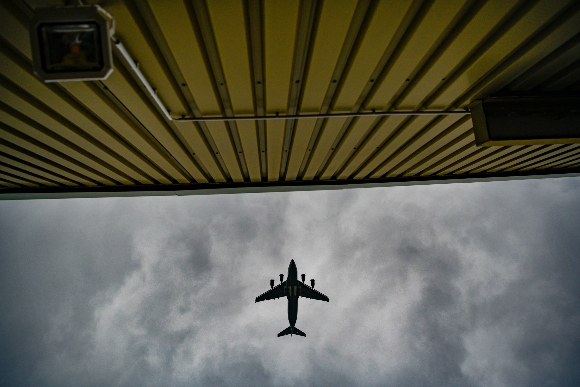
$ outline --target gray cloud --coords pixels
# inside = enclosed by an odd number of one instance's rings
[[[474,385],[575,385],[580,379],[580,287],[577,280],[580,270],[580,178],[533,181],[405,187],[324,192],[229,195],[197,197],[0,202],[0,384],[5,385],[333,385]],[[297,326],[308,334],[307,338],[276,338],[276,334],[287,326],[286,305],[282,300],[254,304],[253,298],[269,288],[268,280],[286,272],[291,257],[331,300],[330,304],[301,300]]]

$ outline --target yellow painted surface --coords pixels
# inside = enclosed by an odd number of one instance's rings
[[[71,94],[97,117],[104,121],[117,135],[127,142],[127,144],[120,141],[117,138],[111,139],[105,137],[114,137],[110,134],[100,135],[105,138],[103,142],[112,146],[113,150],[121,154],[131,163],[159,182],[167,185],[171,182],[154,167],[137,155],[135,148],[153,163],[175,179],[183,176],[180,171],[167,161],[151,143],[142,132],[141,128],[136,127],[126,116],[117,113],[116,109],[107,97],[91,88],[84,82],[68,82],[63,85]],[[91,121],[95,118],[82,116],[75,122],[84,121]],[[90,127],[87,123],[83,128]],[[94,131],[98,133],[96,129]]]
[[[435,1],[428,11],[424,20],[428,20],[428,23],[422,22],[406,44],[405,49],[396,59],[394,64],[374,95],[367,107],[369,109],[384,109],[388,107],[396,93],[407,81],[420,63],[456,15],[465,4],[463,0],[449,0],[445,1]]]
[[[364,166],[366,162],[370,159],[372,154],[380,149],[384,141],[391,136],[392,136],[396,129],[407,117],[401,116],[393,116],[387,118],[373,133],[368,135],[365,142],[359,146],[359,148],[352,158],[352,159],[345,167],[340,176],[342,178],[346,178],[352,175],[359,169]]]
[[[72,182],[54,173],[48,172],[37,167],[33,167],[17,160],[0,155],[0,162],[8,165],[40,176],[53,181],[60,184],[70,186],[74,186],[76,182]],[[4,150],[4,147],[1,148]]]
[[[389,1],[379,2],[372,19],[364,36],[360,47],[354,60],[350,71],[345,75],[346,77],[338,99],[334,106],[334,110],[343,111],[350,111],[358,99],[363,89],[366,85],[371,80],[371,76],[384,52],[390,43],[406,13],[413,2],[408,1]]]
[[[484,157],[468,167],[462,167],[457,169],[452,173],[458,174],[462,171],[471,172],[480,172],[488,170],[496,165],[503,163],[507,160],[513,159],[540,147],[542,146],[523,146],[521,147],[495,147],[501,149],[501,151],[493,154],[490,152],[489,156]]]
[[[126,144],[120,141],[106,128],[98,122],[98,117],[105,120],[111,118],[116,119],[111,124],[112,128],[127,132],[126,123],[119,121],[119,117],[104,108],[103,101],[90,90],[85,82],[69,82],[63,83],[63,87],[73,95],[88,108],[97,109],[95,116],[84,114],[55,93],[31,74],[12,61],[0,52],[0,65],[11,79],[18,79],[18,86],[25,90],[35,90],[35,97],[41,100],[51,108],[65,117],[92,137],[123,157],[127,161],[126,165],[132,164],[158,181],[165,183],[170,182],[146,163]],[[121,166],[121,170],[127,173],[134,173],[125,166]],[[153,183],[143,175],[138,179],[146,182]]]
[[[278,181],[280,178],[280,169],[284,136],[284,129],[286,124],[285,120],[275,120],[271,121],[266,121],[266,128],[267,148],[266,148],[268,168],[268,181]]]
[[[469,120],[461,124],[453,124],[450,128],[446,128],[436,135],[437,130],[432,130],[427,134],[418,138],[414,141],[398,156],[385,168],[389,176],[396,176],[401,174],[416,163],[431,153],[435,151],[441,152],[446,150],[446,145],[452,143],[454,139],[468,132],[472,129],[471,121]],[[400,166],[395,167],[399,162],[403,162]],[[440,125],[441,129],[445,125]],[[473,136],[470,132],[470,137]]]
[[[178,131],[180,132],[184,139],[193,150],[193,151],[203,162],[204,167],[207,169],[213,179],[217,182],[224,182],[227,180],[220,170],[218,165],[213,158],[212,149],[205,144],[202,136],[192,122],[182,122],[175,125]]]
[[[333,176],[338,170],[341,165],[346,162],[348,157],[354,149],[365,133],[365,131],[376,119],[376,117],[360,117],[351,125],[351,129],[345,134],[344,140],[334,151],[334,156],[322,174],[321,178],[327,179]]]
[[[32,58],[31,54],[30,39],[28,26],[21,23],[7,8],[5,3],[0,1],[0,36],[8,42],[15,48],[25,57],[29,59]]]
[[[36,176],[31,174],[26,171],[22,171],[16,170],[8,166],[0,165],[0,175],[4,176],[10,179],[18,179],[13,176],[23,177],[22,178],[33,182],[27,182],[28,185],[36,185],[57,186],[60,185],[45,178]]]
[[[408,138],[404,144],[405,145],[395,146],[397,150],[395,155],[390,158],[388,162],[376,171],[375,175],[381,176],[388,172],[398,164],[402,162],[412,155],[412,153],[430,141],[445,130],[458,121],[462,117],[454,116],[447,116],[435,124],[429,124],[425,130],[418,132],[413,128],[406,128],[402,133],[406,133]],[[418,131],[425,127],[425,124],[415,122],[410,125],[410,127],[414,124],[418,126]],[[402,142],[404,139],[398,137]],[[471,126],[469,123],[467,126]]]
[[[290,83],[292,82],[291,77],[292,66],[294,54],[295,34],[298,22],[298,16],[299,2],[295,0],[286,0],[282,1],[264,1],[265,27],[264,25],[265,68],[266,111],[270,114],[285,112],[287,108]]]
[[[2,100],[21,111],[25,111],[27,116],[36,122],[35,127],[30,126],[2,110],[0,110],[0,119],[2,122],[24,134],[30,136],[55,149],[65,154],[69,155],[100,172],[116,180],[125,184],[130,184],[130,181],[99,163],[97,159],[102,159],[117,168],[124,166],[109,154],[94,143],[90,138],[82,136],[76,133],[68,127],[63,125],[44,112],[14,95],[4,88],[0,87],[0,93]],[[85,152],[80,153],[72,149],[66,144],[51,136],[51,132],[63,137],[73,142]],[[139,176],[133,175],[134,179]]]
[[[555,150],[562,145],[550,145],[548,146],[541,146],[536,150],[522,156],[518,157],[513,157],[511,154],[508,158],[497,165],[491,167],[487,166],[483,168],[488,171],[493,172],[503,170],[508,168],[512,165],[526,161],[535,158],[542,158],[545,153]]]
[[[193,163],[187,153],[171,134],[169,129],[159,116],[157,112],[152,111],[149,102],[145,100],[145,96],[139,90],[135,90],[128,81],[119,72],[117,77],[112,76],[103,82],[111,91],[134,115],[138,120],[146,126],[149,131],[186,170],[193,176],[196,181],[204,181],[205,179],[201,173]],[[179,177],[178,181],[182,183],[190,182],[186,177]]]
[[[517,0],[493,0],[485,2],[481,9],[465,27],[454,39],[447,50],[443,52],[435,63],[429,63],[430,68],[399,104],[396,108],[403,109],[415,109],[422,103],[429,94],[444,84],[443,79],[448,77],[454,68],[460,63],[468,58],[468,54],[480,43],[480,38],[489,33],[494,28],[504,15],[512,9],[517,4]],[[445,2],[439,2],[441,5]],[[447,106],[438,106],[444,108]]]
[[[294,139],[291,150],[286,177],[286,181],[296,180],[299,170],[305,156],[316,120],[312,119],[305,120],[299,120],[295,127]]]
[[[523,163],[516,166],[512,166],[501,169],[508,171],[521,170],[526,169],[530,165],[541,164],[541,165],[549,163],[555,160],[560,159],[566,155],[574,154],[578,155],[577,151],[578,149],[578,145],[569,145],[558,149],[557,152],[548,152],[543,155],[534,157],[530,157]]]
[[[213,182],[244,181],[240,157],[247,167],[246,182],[260,182],[263,167],[270,182],[279,182],[286,124],[283,120],[265,122],[265,155],[260,152],[256,121],[237,121],[238,148],[225,122],[207,122],[207,132],[192,122],[167,122],[124,62],[115,55],[115,70],[106,81],[43,84],[32,72],[27,16],[7,2],[0,2],[0,98],[7,105],[0,114],[0,128],[14,127],[5,153],[15,158],[4,166],[47,188],[54,180],[62,184],[89,185],[97,183],[112,185]],[[540,0],[532,4],[516,0],[492,0],[477,4],[455,0],[434,2],[427,8],[408,0],[373,2],[346,63],[330,107],[330,112],[349,112],[359,109],[384,109],[396,101],[392,109],[443,109],[466,106],[474,99],[490,96],[508,88],[516,92],[540,88],[537,92],[566,90],[580,81],[580,70],[568,66],[580,60],[579,44],[558,55],[552,55],[562,44],[580,33],[580,8],[575,0]],[[100,3],[117,21],[116,37],[122,41],[171,113],[222,116],[230,104],[235,115],[255,115],[249,32],[255,19],[246,17],[247,3],[241,0],[206,1],[204,6],[182,0],[141,3],[130,0],[106,0]],[[349,129],[342,132],[346,118],[327,118],[316,137],[312,137],[316,119],[297,120],[287,156],[285,180],[346,179],[411,176],[453,175],[460,178],[484,171],[515,172],[576,166],[576,148],[539,144],[475,147],[470,123],[453,124],[462,118],[451,115],[432,125],[434,117],[396,117],[380,120],[375,117],[356,118]],[[297,114],[320,113],[348,33],[356,24],[352,17],[361,14],[358,0],[320,3],[306,62]],[[288,114],[288,99],[296,80],[292,79],[297,37],[301,9],[299,0],[261,2],[264,105],[268,114]],[[196,31],[199,11],[208,9],[206,44]],[[478,9],[461,29],[452,30],[458,13]],[[161,47],[149,32],[147,25],[159,25]],[[378,81],[381,59],[390,58],[388,70]],[[529,7],[525,13],[508,16],[517,6]],[[48,4],[38,0],[30,0],[31,8]],[[227,92],[228,100],[221,100],[217,88]],[[205,45],[214,38],[216,43],[210,52]],[[20,183],[5,180],[1,187]],[[36,105],[26,92],[43,103]],[[39,142],[23,140],[24,134]],[[218,80],[220,69],[225,80]],[[73,158],[59,157],[60,152]],[[420,22],[408,24],[414,18]]]
[[[260,161],[258,143],[258,136],[255,122],[249,121],[236,121],[246,163],[251,181],[256,182],[262,181],[261,180]]]
[[[324,126],[319,134],[319,142],[315,147],[310,162],[305,171],[303,179],[306,180],[310,180],[315,177],[329,151],[334,151],[332,145],[338,134],[347,119],[345,118],[333,118],[327,120],[326,125]]]
[[[353,15],[356,7],[357,1],[353,0],[343,0],[335,2],[324,2],[321,14],[308,75],[307,81],[305,87],[301,111],[314,113],[320,111],[329,85],[333,81],[332,76],[347,33]]]
[[[81,166],[66,159],[37,145],[17,137],[12,134],[7,132],[0,128],[0,136],[5,140],[20,147],[27,149],[40,156],[55,162],[102,184],[109,185],[113,185],[117,183],[111,178],[104,178]]]
[[[454,152],[449,155],[450,156],[445,158],[439,163],[435,163],[430,167],[423,170],[419,173],[420,176],[441,175],[446,174],[447,168],[454,165],[461,160],[466,159],[472,160],[476,159],[481,156],[481,154],[485,152],[488,153],[496,149],[489,149],[487,150],[476,147],[474,141],[472,141],[467,145],[472,145],[465,148],[461,148]]]
[[[28,154],[23,153],[19,151],[6,146],[0,146],[0,150],[5,153],[24,161],[38,166],[46,169],[54,173],[61,175],[70,179],[74,181],[79,185],[93,186],[97,184],[89,180],[84,177],[71,173],[60,166],[45,162],[37,157],[32,157]],[[50,160],[54,161],[51,157]],[[25,144],[24,142],[19,142]]]
[[[519,20],[515,24],[515,25],[504,34],[493,44],[468,68],[431,104],[428,108],[445,108],[465,92],[480,78],[493,68],[497,63],[505,58],[506,54],[511,52],[515,49],[541,25],[547,21],[569,1],[567,0],[555,0],[553,1],[541,1]]]
[[[558,167],[563,166],[572,165],[580,163],[580,153],[577,148],[571,155],[567,154],[561,157],[559,157],[549,161],[538,168],[539,169],[543,169],[550,168],[557,165]],[[523,167],[522,170],[529,170],[533,168],[533,166]]]
[[[472,129],[466,132],[446,143],[444,147],[439,148],[435,146],[428,148],[415,159],[410,160],[408,170],[402,175],[407,176],[414,176],[425,170],[432,167],[442,160],[443,160],[466,146],[473,143],[473,134]],[[397,172],[393,172],[393,176],[398,174]]]
[[[170,1],[150,1],[151,8],[175,58],[186,81],[186,86],[191,92],[200,110],[203,115],[220,115],[219,105],[213,89],[208,70],[204,62],[203,55],[189,18],[188,13],[183,1],[177,0]]]
[[[152,87],[157,90],[158,95],[168,109],[175,114],[179,115],[187,113],[188,108],[182,104],[174,89],[175,85],[175,81],[167,76],[167,70],[155,54],[151,48],[151,44],[141,32],[136,21],[137,16],[130,13],[127,7],[121,1],[112,1],[106,5],[106,10],[115,18],[117,25],[123,27],[117,29],[116,36],[123,44],[135,61],[139,63],[141,72],[145,75]]]
[[[213,28],[214,28],[216,41],[233,110],[236,115],[253,114],[254,110],[252,92],[251,74],[248,55],[245,23],[244,16],[243,1],[211,1],[207,2]]]
[[[208,122],[207,126],[213,137],[219,152],[234,182],[243,182],[243,177],[239,165],[235,149],[232,142],[229,137],[228,130],[223,122]]]
[[[38,182],[30,182],[23,174],[22,178],[17,177],[9,175],[5,173],[4,172],[2,167],[0,165],[0,179],[2,179],[7,180],[15,185],[25,186],[32,187],[40,186],[41,184]]]

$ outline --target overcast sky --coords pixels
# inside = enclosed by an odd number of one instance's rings
[[[0,201],[0,385],[42,386],[183,386],[187,385],[420,386],[575,386],[580,385],[580,178],[554,179],[308,192],[169,197]],[[254,303],[255,297],[269,289],[269,280],[287,273],[289,261],[295,259],[299,273],[316,279],[316,288],[330,298],[330,303],[300,299],[297,325],[308,337],[276,337],[288,324],[286,299]]]

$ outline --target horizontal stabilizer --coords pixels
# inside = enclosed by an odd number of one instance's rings
[[[306,337],[306,334],[298,329],[298,328],[290,326],[278,334],[278,338],[279,337],[287,335],[294,335],[294,334]]]

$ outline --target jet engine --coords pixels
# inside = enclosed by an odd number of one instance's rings
[[[271,289],[272,288],[274,287],[274,283],[275,283],[274,279],[271,279],[270,282]]]
[[[311,284],[311,287],[314,288],[315,284],[315,280],[313,279],[310,280]]]

